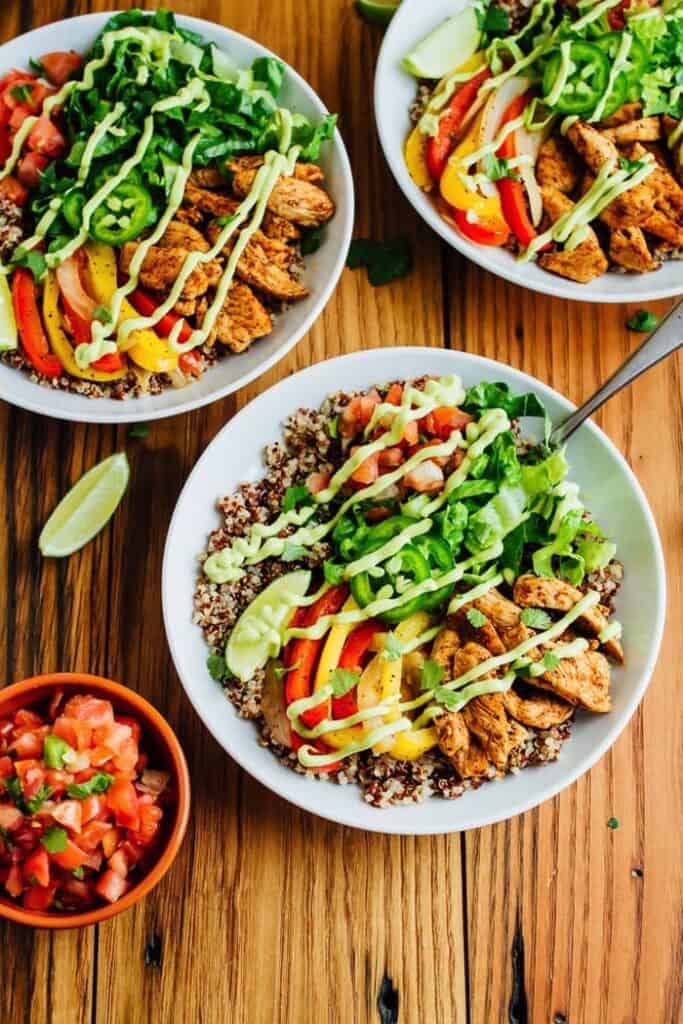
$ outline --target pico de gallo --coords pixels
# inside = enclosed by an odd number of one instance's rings
[[[420,80],[418,98],[412,109],[414,125],[405,145],[405,161],[415,184],[430,194],[443,218],[471,243],[510,249],[520,261],[537,261],[545,270],[584,284],[608,270],[650,272],[683,253],[683,8],[682,0],[542,0],[530,5],[497,4],[496,0],[475,0],[432,32],[403,60],[403,67]]]
[[[149,764],[139,720],[116,712],[109,701],[84,693],[68,697],[59,688],[44,707],[22,708],[0,722],[0,884],[5,893],[31,911],[75,911],[118,901],[143,875],[157,854],[165,811],[173,797],[169,774]]]

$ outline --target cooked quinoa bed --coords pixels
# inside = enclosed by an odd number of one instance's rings
[[[319,410],[301,408],[284,423],[282,443],[270,444],[264,454],[265,474],[256,482],[242,483],[235,492],[220,499],[217,504],[222,524],[210,535],[206,549],[197,557],[202,564],[207,556],[226,547],[233,539],[244,536],[253,522],[271,523],[278,515],[286,489],[312,472],[333,472],[344,460],[340,442],[331,438],[325,426],[354,396],[339,392],[327,398]],[[415,803],[434,795],[453,800],[469,790],[529,766],[539,766],[557,760],[564,742],[569,739],[574,718],[548,729],[527,728],[527,739],[511,756],[505,772],[500,772],[492,765],[479,777],[461,778],[438,746],[416,761],[398,761],[386,754],[360,753],[345,759],[341,768],[322,777],[340,785],[357,783],[366,802],[377,807]],[[319,544],[305,560],[287,563],[271,558],[249,568],[245,576],[233,584],[213,584],[200,572],[194,596],[194,623],[200,627],[213,654],[222,654],[227,638],[240,615],[257,594],[275,578],[295,568],[320,566],[330,553],[329,544]],[[320,780],[320,774],[302,767],[293,751],[273,741],[261,710],[261,694],[265,673],[259,670],[247,683],[232,679],[223,689],[241,717],[253,720],[261,746],[269,747],[281,762],[298,773]],[[600,593],[601,606],[610,613],[623,576],[623,567],[614,558],[605,569],[587,576],[581,590],[594,589]],[[512,428],[521,453],[526,447],[515,422]]]

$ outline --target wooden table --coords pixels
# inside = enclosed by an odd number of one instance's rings
[[[340,118],[355,170],[358,203],[357,234],[379,238],[408,234],[415,250],[415,271],[399,283],[373,290],[362,272],[347,272],[320,321],[287,360],[243,392],[193,414],[156,423],[145,440],[130,440],[125,428],[70,425],[0,406],[4,492],[0,563],[5,600],[0,605],[0,643],[7,682],[52,669],[85,670],[119,679],[147,696],[170,718],[187,752],[195,793],[190,832],[172,872],[140,907],[96,929],[53,935],[0,925],[0,1020],[6,1024],[167,1024],[342,1024],[399,1021],[403,1024],[498,1024],[509,1019],[536,1024],[679,1024],[683,1019],[683,861],[681,857],[683,738],[680,686],[683,557],[680,512],[683,465],[682,370],[681,357],[663,364],[610,404],[598,421],[628,458],[650,499],[665,546],[669,571],[669,623],[657,672],[642,706],[609,755],[560,797],[510,822],[460,836],[410,839],[361,834],[300,813],[250,779],[216,745],[189,706],[171,664],[161,623],[160,574],[165,532],[180,488],[202,450],[237,408],[284,375],[319,360],[366,346],[426,343],[482,353],[530,372],[579,402],[640,342],[624,325],[633,308],[564,303],[515,288],[467,263],[420,224],[393,184],[380,154],[371,109],[373,71],[380,35],[358,19],[347,0],[187,0],[173,5],[177,11],[222,21],[273,48],[306,77]],[[132,463],[132,485],[111,526],[81,553],[66,561],[41,561],[36,536],[57,500],[88,466],[124,447]],[[7,0],[0,12],[1,41],[42,23],[111,6],[98,0]],[[511,948],[518,914],[526,949],[525,987],[529,1010],[507,1018],[512,988]],[[612,815],[620,820],[616,832],[605,825]]]

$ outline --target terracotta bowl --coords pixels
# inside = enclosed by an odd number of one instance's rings
[[[190,803],[190,781],[185,757],[177,737],[163,716],[147,701],[135,692],[120,684],[98,676],[78,673],[55,673],[33,677],[0,690],[0,718],[6,717],[24,706],[28,708],[48,702],[55,689],[63,689],[66,694],[89,693],[110,701],[117,712],[134,716],[140,721],[143,733],[143,742],[152,755],[149,762],[170,773],[176,797],[175,806],[165,815],[165,834],[152,869],[117,902],[78,912],[30,911],[5,896],[0,896],[0,916],[15,922],[34,927],[57,929],[82,927],[99,923],[121,913],[141,901],[168,871],[180,848],[188,823]]]

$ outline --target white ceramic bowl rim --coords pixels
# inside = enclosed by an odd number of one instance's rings
[[[216,479],[216,470],[230,472],[230,461],[235,462],[234,482],[261,476],[259,441],[250,436],[259,422],[272,441],[279,437],[278,414],[289,415],[302,403],[315,406],[331,389],[367,386],[396,378],[398,366],[403,377],[452,372],[476,380],[504,380],[516,391],[534,390],[556,415],[568,413],[575,407],[560,394],[534,378],[486,358],[448,350],[408,347],[368,350],[336,358],[303,370],[273,386],[238,413],[211,442],[193,469],[178,500],[168,532],[163,565],[162,599],[166,632],[175,667],[191,703],[215,739],[252,776],[297,806],[336,822],[371,831],[405,834],[438,834],[487,825],[522,813],[557,794],[594,765],[623,731],[645,692],[656,662],[664,625],[666,582],[662,549],[654,519],[638,482],[624,458],[607,436],[593,422],[586,423],[570,442],[570,462],[584,449],[600,453],[621,481],[632,504],[631,515],[642,519],[641,549],[647,548],[649,591],[647,599],[648,631],[641,641],[639,669],[628,694],[608,716],[585,716],[576,726],[557,763],[541,768],[530,768],[450,802],[433,796],[422,804],[378,809],[367,806],[355,785],[340,786],[303,777],[280,765],[271,752],[259,746],[253,724],[238,719],[233,707],[208,676],[205,666],[207,651],[199,628],[190,623],[191,593],[186,592],[196,574],[196,554],[204,542],[204,525],[210,530],[218,526],[217,512],[200,508],[206,492],[217,498],[232,489]],[[602,737],[580,756],[576,757],[577,733],[606,722]],[[184,530],[191,524],[200,536],[189,552]],[[483,811],[480,796],[496,789],[500,796],[484,801],[496,805]],[[627,580],[637,593],[640,583],[626,565]],[[623,679],[614,683],[613,691],[625,686]],[[234,437],[250,438],[237,447]]]
[[[482,267],[520,286],[553,296],[591,302],[642,302],[675,296],[683,290],[683,267],[679,261],[668,261],[657,271],[646,274],[621,274],[609,272],[587,284],[580,284],[547,272],[533,263],[519,264],[512,254],[500,248],[478,245],[467,240],[441,217],[431,199],[412,180],[406,166],[403,153],[405,139],[410,129],[409,108],[415,97],[416,80],[401,68],[400,61],[425,36],[442,21],[454,14],[471,0],[432,0],[426,5],[423,0],[403,0],[386,32],[377,62],[374,91],[375,118],[381,145],[392,173],[403,193],[425,222],[451,246]]]
[[[315,323],[327,303],[343,271],[352,234],[354,218],[354,193],[351,166],[338,129],[319,160],[330,176],[330,190],[337,205],[336,216],[327,227],[327,241],[313,257],[308,257],[304,279],[311,283],[311,296],[282,315],[272,335],[254,343],[250,350],[240,355],[227,355],[207,370],[200,380],[191,383],[181,390],[167,388],[161,394],[119,401],[106,398],[89,398],[70,392],[57,390],[31,381],[27,373],[0,362],[0,398],[29,411],[75,422],[124,423],[155,420],[189,412],[233,393],[264,373],[286,355]],[[75,50],[89,47],[106,21],[117,12],[113,10],[105,13],[92,13],[45,25],[22,35],[0,46],[0,71],[26,64],[31,55],[63,48],[65,38]],[[176,14],[178,23],[201,34],[226,49],[232,49],[249,61],[258,56],[278,56],[264,46],[230,29],[199,18]],[[328,111],[311,86],[284,60],[286,72],[283,96],[289,104],[320,118]]]

